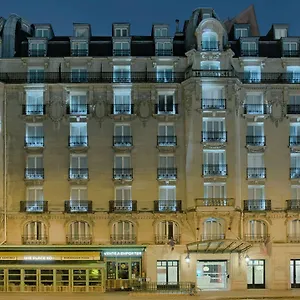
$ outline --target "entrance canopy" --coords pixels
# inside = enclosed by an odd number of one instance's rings
[[[246,251],[253,246],[252,245],[252,244],[248,242],[242,240],[232,239],[221,239],[219,240],[199,241],[187,244],[187,249],[189,253],[242,253]]]

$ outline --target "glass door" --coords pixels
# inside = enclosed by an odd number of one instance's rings
[[[250,260],[247,265],[247,285],[248,289],[264,289],[265,287],[265,260]]]
[[[290,278],[291,288],[300,288],[300,260],[296,259],[292,259],[291,261],[290,259]]]
[[[179,262],[175,260],[158,260],[157,263],[157,285],[169,285],[167,286],[171,288],[174,287],[178,287],[179,277]]]

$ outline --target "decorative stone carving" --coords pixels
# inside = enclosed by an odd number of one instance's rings
[[[65,106],[65,102],[62,97],[61,92],[54,92],[49,95],[49,101],[47,105],[47,114],[52,121],[54,122],[55,126],[59,126],[59,122],[61,122],[62,121],[64,116],[65,116],[66,107]]]
[[[241,92],[242,88],[238,85],[234,85],[233,88],[233,92],[232,94],[235,100],[235,105],[236,115],[237,117],[239,113],[239,109],[241,105],[242,107],[244,103],[244,99],[245,98],[241,97]]]
[[[135,91],[137,96],[135,102],[136,106],[136,110],[137,116],[143,124],[145,126],[148,121],[151,117],[153,113],[152,93],[152,91],[150,90],[137,90]]]
[[[270,96],[268,100],[271,109],[270,116],[270,120],[274,123],[277,128],[279,124],[279,123],[283,121],[285,117],[286,107],[287,104],[284,99],[284,91],[282,90],[276,90],[272,89],[272,91],[268,93]]]
[[[108,92],[104,90],[100,90],[102,91],[94,91],[93,94],[93,105],[92,114],[94,118],[98,121],[100,126],[105,119],[108,118],[109,112],[110,104],[108,100]]]

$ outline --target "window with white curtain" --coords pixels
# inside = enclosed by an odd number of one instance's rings
[[[215,240],[224,239],[224,224],[223,220],[214,218],[207,218],[203,223],[203,231],[202,240]]]
[[[90,227],[90,226],[87,222],[83,221],[76,221],[69,224],[69,238],[72,240],[79,240],[89,238],[91,234]]]
[[[294,220],[292,220],[289,224],[289,232],[288,234],[290,238],[295,238],[296,236],[299,240],[300,238],[300,220],[298,219]]]
[[[254,239],[262,239],[266,238],[268,232],[266,223],[264,221],[260,220],[250,220],[248,224],[248,235]]]
[[[24,242],[30,243],[30,241],[34,242],[35,241],[41,241],[39,242],[45,241],[46,237],[46,225],[42,222],[38,221],[34,221],[26,224],[24,230]]]
[[[26,107],[25,111],[26,115],[43,115],[44,113],[44,91],[42,90],[27,90],[26,93]]]
[[[246,81],[252,83],[259,83],[261,80],[261,67],[259,66],[246,66],[244,67],[245,79]]]
[[[127,83],[131,81],[131,66],[129,65],[124,65],[120,66],[113,66],[113,81],[116,82]]]
[[[82,94],[76,93],[77,94],[72,93],[70,97],[69,110],[70,108],[69,113],[72,115],[87,115],[88,111],[87,100],[87,95],[86,93]]]
[[[129,221],[128,221],[125,220],[114,223],[112,226],[112,235],[111,239],[112,243],[116,244],[129,243],[134,243],[135,241],[135,228],[133,223]]]
[[[163,243],[167,243],[171,240],[172,240],[176,243],[180,242],[179,241],[179,227],[177,223],[172,221],[162,221],[156,224],[156,243],[160,244]]]
[[[211,198],[222,199],[226,198],[226,183],[206,183],[205,181],[204,186],[204,198]]]

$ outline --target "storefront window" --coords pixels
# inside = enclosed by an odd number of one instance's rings
[[[131,278],[134,279],[139,278],[140,276],[140,262],[132,262],[131,265]]]
[[[108,263],[107,261],[107,279],[116,279],[116,262],[109,261]]]
[[[128,262],[118,262],[118,278],[121,279],[129,279],[129,266]]]
[[[250,260],[247,265],[247,279],[248,289],[254,288],[265,288],[265,261],[263,260]]]
[[[177,284],[179,280],[179,262],[177,261],[157,261],[157,282],[163,284]]]

